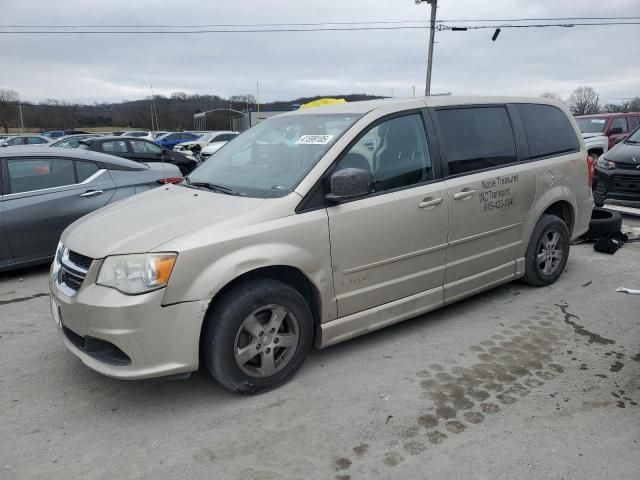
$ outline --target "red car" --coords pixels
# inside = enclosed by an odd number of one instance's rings
[[[579,116],[575,117],[579,127],[583,134],[593,134],[604,135],[609,138],[608,148],[610,149],[617,143],[626,138],[628,134],[637,128],[640,124],[640,113],[636,112],[631,112],[627,113],[607,113]]]

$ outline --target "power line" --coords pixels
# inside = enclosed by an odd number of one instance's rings
[[[285,28],[245,29],[213,29],[191,30],[0,30],[0,34],[7,34],[28,35],[32,34],[71,35],[99,35],[103,34],[110,35],[143,34],[164,35],[189,34],[230,33],[279,33],[296,32],[349,31],[396,30],[428,29],[428,25],[404,25],[402,26],[356,27]],[[593,26],[640,25],[640,21],[635,22],[604,22],[588,23],[580,22],[576,23],[552,24],[508,25],[504,24],[488,25],[472,25],[452,27],[438,21],[437,30],[465,30],[507,28],[535,28],[558,27]]]
[[[160,25],[156,24],[138,25],[133,24],[127,25],[90,25],[86,24],[64,25],[14,25],[0,24],[0,28],[53,28],[57,29],[74,28],[117,28],[121,29],[134,28],[197,28],[201,29],[206,28],[255,28],[290,27],[306,27],[340,25],[346,26],[351,25],[391,25],[412,24],[427,25],[428,23],[421,20],[397,20],[395,21],[364,21],[342,22],[319,22],[297,23],[258,23],[236,24],[224,24]],[[567,21],[571,20],[582,21],[590,20],[594,21],[617,20],[640,20],[640,16],[628,16],[624,17],[564,17],[530,18],[482,19],[443,19],[438,21],[445,23],[474,22],[517,22],[540,21],[548,22],[553,21]]]

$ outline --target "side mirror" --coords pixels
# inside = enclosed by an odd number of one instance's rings
[[[354,168],[345,168],[332,174],[330,181],[330,192],[324,198],[333,203],[339,203],[342,201],[364,196],[374,191],[374,183],[372,174],[369,170]]]
[[[610,135],[614,135],[623,133],[622,131],[622,127],[613,127],[615,128],[611,128],[608,133]]]

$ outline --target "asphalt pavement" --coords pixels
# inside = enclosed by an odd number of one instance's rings
[[[554,286],[536,289],[514,282],[440,310],[333,347],[313,353],[293,381],[275,391],[249,398],[225,391],[203,370],[186,380],[123,381],[106,378],[89,370],[62,345],[49,311],[46,267],[0,274],[0,479],[173,479],[178,478],[253,479],[503,479],[637,479],[640,468],[640,296],[614,292],[618,286],[640,289],[640,243],[630,243],[611,256],[595,252],[590,244],[573,245],[566,271]],[[625,223],[638,225],[637,220],[625,219]]]

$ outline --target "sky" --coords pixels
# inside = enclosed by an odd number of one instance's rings
[[[256,81],[260,86],[260,101],[289,100],[304,96],[361,93],[401,97],[411,96],[413,84],[419,96],[424,90],[428,29],[409,30],[168,35],[29,35],[0,34],[0,87],[18,90],[22,101],[42,101],[49,98],[81,103],[108,102],[145,98],[152,83],[156,93],[167,94],[175,91],[222,96],[256,94]],[[561,28],[503,29],[496,42],[491,42],[492,29],[457,32],[446,31],[436,32],[431,93],[537,96],[549,90],[566,98],[576,86],[590,85],[600,94],[602,103],[618,103],[624,97],[640,96],[640,25]],[[178,25],[427,20],[430,6],[409,0],[271,0],[267,1],[243,0],[135,0],[1,0],[0,25]],[[640,3],[636,0],[492,0],[439,0],[438,19],[485,19],[616,16],[625,17],[640,16]]]

